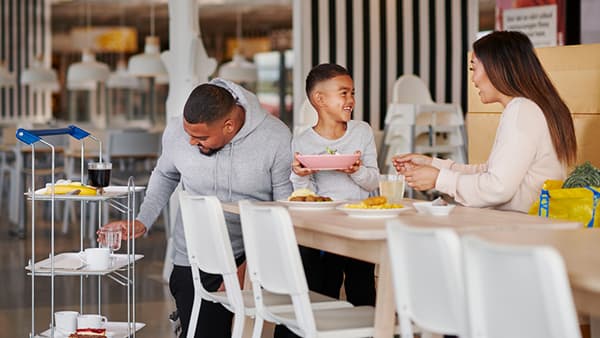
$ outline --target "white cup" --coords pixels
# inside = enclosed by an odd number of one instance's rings
[[[99,315],[93,314],[82,314],[77,317],[77,329],[85,329],[87,328],[96,329],[104,328],[107,321],[107,317]]]
[[[405,179],[403,175],[399,174],[381,174],[379,177],[379,183],[380,195],[386,197],[389,203],[398,203],[403,199],[405,187]]]
[[[110,252],[109,248],[86,248],[85,251],[85,259],[87,266],[88,270],[105,270],[109,268],[110,262]]]
[[[77,328],[77,321],[79,313],[75,311],[58,311],[54,313],[55,327],[57,330],[67,334],[70,334],[75,332]]]

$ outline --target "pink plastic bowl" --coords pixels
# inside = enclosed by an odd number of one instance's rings
[[[345,169],[350,167],[353,163],[357,161],[360,155],[358,154],[344,154],[332,155],[326,154],[324,155],[297,155],[299,162],[305,167],[310,169],[321,170],[326,170]]]

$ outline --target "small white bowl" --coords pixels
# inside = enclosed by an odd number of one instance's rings
[[[432,205],[432,202],[414,202],[413,205],[418,212],[418,213],[431,215],[436,216],[446,216],[450,214],[455,207],[452,203],[445,206],[440,206]]]

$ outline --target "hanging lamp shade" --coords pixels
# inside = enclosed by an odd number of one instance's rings
[[[42,90],[59,91],[59,85],[57,76],[56,72],[52,69],[43,66],[42,61],[42,57],[38,56],[34,61],[31,67],[24,70],[21,74],[21,84],[29,86],[31,89]]]
[[[233,56],[232,61],[225,63],[220,67],[219,72],[219,77],[238,83],[253,83],[258,81],[258,74],[256,65],[246,60],[243,56],[236,52]]]
[[[4,61],[0,61],[0,88],[3,87],[10,87],[15,85],[16,83],[16,78],[14,74],[8,71],[8,70],[5,65]]]
[[[146,36],[144,53],[132,56],[129,61],[129,73],[135,76],[142,77],[157,77],[167,75],[167,71],[160,56],[160,49],[159,38],[156,36]]]
[[[136,89],[140,87],[139,81],[136,77],[132,75],[128,72],[127,65],[125,61],[121,59],[118,61],[116,71],[111,73],[106,83],[107,88],[120,89]]]
[[[94,54],[87,50],[82,51],[82,61],[71,64],[67,71],[67,89],[93,89],[98,82],[105,82],[108,78],[110,74],[110,70],[107,64],[96,61]]]

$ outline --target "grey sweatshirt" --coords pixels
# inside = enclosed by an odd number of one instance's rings
[[[378,188],[378,179],[379,171],[377,163],[377,156],[373,133],[370,126],[366,122],[350,120],[347,125],[346,133],[338,139],[332,140],[324,138],[310,128],[294,138],[292,142],[292,151],[304,154],[322,154],[326,152],[326,147],[337,150],[338,154],[351,154],[358,150],[362,152],[362,165],[356,172],[350,175],[333,170],[320,171],[312,175],[301,177],[292,172],[290,178],[295,189],[302,188],[308,188],[320,195],[328,196],[335,200],[357,200],[367,198],[371,192]]]
[[[209,83],[226,88],[237,96],[240,104],[245,110],[245,123],[231,142],[212,156],[203,155],[197,147],[189,144],[189,137],[183,128],[183,117],[176,118],[169,122],[164,132],[162,142],[162,153],[150,178],[145,196],[137,219],[149,228],[153,224],[180,181],[184,190],[196,195],[216,195],[221,202],[234,202],[245,199],[267,201],[287,198],[291,192],[290,176],[292,157],[290,146],[291,134],[288,127],[278,119],[268,114],[261,108],[256,96],[237,85],[225,80],[216,78]],[[178,209],[174,228],[174,265],[189,266],[186,246],[180,211]],[[224,213],[234,253],[237,257],[244,252],[239,214]],[[202,220],[202,215],[197,216]]]

